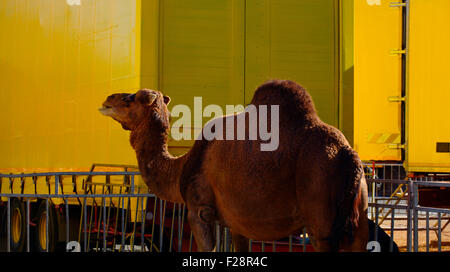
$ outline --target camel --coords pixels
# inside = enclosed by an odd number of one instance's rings
[[[206,140],[200,137],[185,155],[174,157],[168,152],[169,114],[168,105],[171,99],[158,91],[143,89],[134,94],[120,93],[109,96],[99,111],[119,122],[125,130],[130,130],[130,143],[135,150],[141,175],[151,191],[160,198],[177,203],[185,203],[188,211],[187,218],[200,251],[211,251],[215,249],[214,228],[216,221],[231,230],[233,243],[237,251],[248,251],[248,239],[268,241],[280,239],[293,234],[299,234],[305,228],[316,251],[365,251],[368,240],[367,206],[367,187],[361,161],[344,136],[339,130],[321,121],[317,114],[312,98],[305,89],[293,81],[283,80],[271,80],[258,87],[251,102],[254,105],[279,105],[279,148],[270,152],[260,151],[261,140]],[[232,118],[236,122],[238,116],[247,112],[242,112],[231,116],[219,117],[223,119]],[[247,128],[250,122],[246,119]]]

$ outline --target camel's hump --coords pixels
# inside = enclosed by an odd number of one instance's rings
[[[312,98],[308,92],[300,85],[293,81],[287,80],[271,80],[258,87],[250,104],[257,105],[279,105],[282,110],[290,114],[304,116],[308,114],[316,116],[315,106]]]

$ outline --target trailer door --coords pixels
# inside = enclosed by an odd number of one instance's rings
[[[450,0],[410,0],[410,7],[409,81],[407,100],[408,104],[407,111],[407,167],[409,172],[450,172],[450,109],[449,105],[450,97],[450,75],[449,71],[450,55],[450,17]]]
[[[245,1],[228,0],[224,1],[194,0],[181,1],[175,0],[160,1],[160,30],[159,89],[174,99],[174,103],[187,105],[190,109],[194,109],[194,97],[202,97],[202,107],[212,104],[221,106],[224,113],[227,105],[236,105],[244,103],[243,76],[244,44],[243,39],[244,7]],[[194,137],[200,133],[203,125],[209,118],[204,118],[203,123],[195,122],[193,118],[191,127],[184,127],[180,130],[188,129],[192,136],[192,140],[170,141],[171,151],[176,154],[185,152],[194,142]],[[194,112],[190,115],[194,117]]]
[[[274,79],[289,79],[297,82],[306,88],[313,97],[318,113],[322,120],[337,127],[338,123],[339,83],[338,76],[339,71],[338,60],[339,56],[338,39],[338,1],[320,0],[252,0],[246,1],[245,72],[245,103],[250,103],[256,88],[267,80]]]
[[[402,11],[402,7],[392,6],[391,0],[357,0],[355,4],[355,58],[354,117],[354,138],[355,148],[362,160],[376,160],[385,161],[402,159],[401,145],[402,141],[402,115],[401,106],[403,102],[402,89],[402,60],[403,56],[402,35]]]

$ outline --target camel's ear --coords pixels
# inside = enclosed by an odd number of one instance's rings
[[[170,102],[171,100],[171,98],[167,96],[163,96],[164,100],[164,102],[167,106]]]
[[[139,90],[136,94],[136,101],[137,101],[145,105],[152,105],[155,101],[157,97],[157,94],[150,90],[145,90]]]

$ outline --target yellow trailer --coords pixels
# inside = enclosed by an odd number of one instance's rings
[[[299,1],[274,1],[262,0],[248,1],[226,0],[222,1],[176,0],[122,1],[97,0],[67,1],[6,0],[1,2],[0,33],[2,41],[0,48],[0,83],[2,87],[0,103],[3,132],[0,136],[0,146],[3,154],[0,158],[0,172],[87,171],[93,163],[108,163],[136,165],[135,155],[128,143],[128,134],[117,124],[101,116],[97,110],[107,95],[113,92],[132,92],[144,87],[161,90],[172,97],[173,104],[193,105],[193,96],[203,96],[203,104],[232,105],[249,103],[254,91],[259,84],[271,78],[288,78],[302,83],[314,96],[319,113],[326,122],[338,126],[339,94],[339,48],[337,43],[339,26],[339,8],[334,1],[317,0]],[[171,151],[176,154],[184,153],[193,142],[170,141]]]
[[[97,109],[107,95],[114,91],[132,91],[140,88],[140,1],[64,1],[5,0],[0,2],[0,76],[0,108],[2,112],[1,121],[3,132],[0,136],[0,172],[88,171],[93,163],[102,163],[111,162],[136,165],[135,154],[127,144],[128,136],[121,128],[99,116]]]
[[[128,165],[137,165],[134,152],[128,142],[129,134],[116,123],[101,116],[97,110],[107,95],[116,92],[134,92],[140,88],[157,89],[172,97],[173,104],[193,105],[193,96],[202,96],[204,104],[218,104],[224,108],[228,104],[248,104],[257,86],[272,78],[285,78],[301,82],[314,96],[320,116],[328,123],[339,126],[340,74],[339,70],[340,5],[337,1],[321,0],[294,1],[290,0],[223,0],[219,1],[199,0],[142,0],[122,1],[98,0],[0,0],[0,101],[2,132],[0,136],[0,173],[65,172],[88,172],[93,163]],[[3,193],[22,193],[33,195],[55,192],[77,194],[86,192],[86,184],[96,184],[97,194],[105,190],[107,177],[77,178],[74,184],[72,177],[61,175],[55,187],[57,175],[44,178],[11,182],[3,178],[1,189]],[[193,141],[170,141],[170,150],[175,155],[183,153],[191,146]],[[140,178],[136,178],[134,193],[148,189]],[[61,198],[51,198],[54,208],[63,203]],[[123,179],[111,177],[110,183],[123,184]],[[79,205],[76,198],[69,198],[71,207]],[[32,205],[37,204],[41,199],[31,197]],[[193,132],[201,130],[199,126],[189,128]],[[102,172],[116,169],[103,167]],[[131,209],[139,209],[131,202]]]
[[[106,167],[91,169],[92,164],[98,162],[114,162],[121,165],[136,165],[135,154],[128,144],[128,135],[120,128],[101,117],[96,110],[107,95],[114,91],[134,91],[140,89],[140,50],[141,10],[140,1],[118,1],[100,0],[66,1],[0,0],[0,103],[2,132],[0,138],[0,173],[65,172],[118,171],[117,167]],[[144,193],[149,191],[139,176],[135,178],[135,188],[132,192],[122,176],[73,176],[69,175],[51,175],[34,179],[30,177],[19,179],[1,179],[1,194],[47,195],[52,194],[91,194]],[[46,230],[42,226],[56,224],[60,229],[65,226],[60,209],[65,200],[57,197],[50,198],[50,213],[41,208],[46,198],[28,197],[31,207],[31,218],[40,230]],[[105,200],[105,205],[130,210],[131,220],[140,222],[142,209],[136,198],[131,198],[130,202],[118,203],[119,199],[101,198],[86,198],[86,204],[75,198],[66,198],[71,209],[71,215],[76,214],[84,204],[89,206],[100,205]],[[24,225],[26,221],[24,198],[12,198],[11,214],[12,250],[24,250]],[[36,246],[42,250],[46,248],[46,241],[51,240],[50,248],[54,248],[54,243],[58,240],[64,241],[65,237],[38,236]],[[49,216],[47,224],[45,214],[59,216]],[[7,205],[4,196],[2,204]],[[62,234],[63,230],[54,232]]]
[[[411,0],[400,2],[394,2],[386,0],[355,0],[355,48],[354,52],[355,66],[355,110],[354,127],[355,147],[363,160],[390,161],[404,162],[407,172],[436,173],[450,173],[450,137],[449,108],[446,104],[449,99],[450,84],[447,64],[450,59],[450,54],[446,48],[450,41],[448,15],[450,11],[450,2],[443,0]]]

